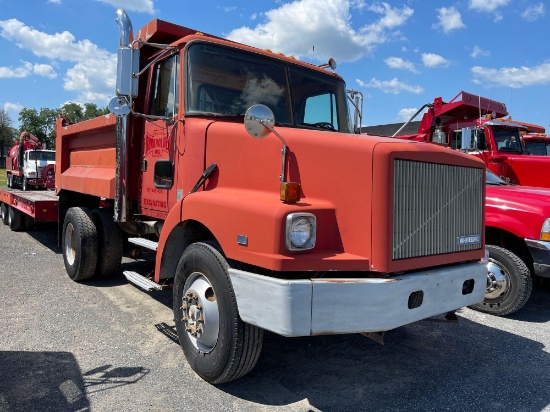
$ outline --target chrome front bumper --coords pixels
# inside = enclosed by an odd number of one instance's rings
[[[229,273],[236,297],[240,315],[243,321],[284,336],[302,336],[326,334],[372,332],[385,331],[420,320],[481,302],[484,298],[487,275],[486,263],[481,261],[397,276],[389,279],[365,278],[332,279],[324,278],[293,280],[283,280],[229,268]]]

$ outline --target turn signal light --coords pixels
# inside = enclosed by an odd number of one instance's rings
[[[301,184],[296,182],[282,182],[280,189],[280,200],[284,202],[293,203],[298,202],[301,198]]]

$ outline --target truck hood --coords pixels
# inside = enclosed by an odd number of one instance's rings
[[[550,189],[537,187],[515,186],[496,186],[488,185],[486,188],[486,225],[490,227],[495,227],[506,230],[522,238],[531,238],[538,239],[540,235],[540,230],[545,219],[550,217]]]

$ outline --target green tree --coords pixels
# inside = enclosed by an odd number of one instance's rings
[[[60,112],[68,118],[71,123],[81,122],[84,118],[84,111],[82,106],[77,103],[71,102],[63,105],[61,108]]]
[[[16,138],[17,131],[12,127],[13,122],[9,115],[5,109],[0,109],[0,157],[4,156],[4,152],[10,148]]]
[[[91,119],[99,116],[108,114],[110,112],[109,111],[108,107],[100,108],[98,108],[96,104],[92,103],[84,103],[84,119]]]

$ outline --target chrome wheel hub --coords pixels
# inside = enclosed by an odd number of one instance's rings
[[[193,344],[200,352],[207,353],[213,350],[218,340],[219,328],[219,314],[216,296],[212,287],[208,280],[202,273],[194,272],[189,277],[185,283],[181,309],[182,311],[182,321],[190,339]]]
[[[498,299],[503,296],[509,291],[510,287],[510,276],[507,270],[503,267],[497,262],[491,259],[490,258],[487,267],[488,271],[487,278],[487,286],[485,296],[485,300],[494,300]]]
[[[70,222],[66,228],[64,236],[65,244],[65,255],[68,264],[72,266],[76,260],[75,239],[75,233],[74,226]]]

